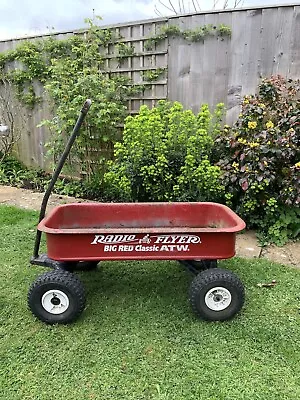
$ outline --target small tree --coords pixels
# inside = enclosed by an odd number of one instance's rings
[[[7,79],[0,77],[0,128],[2,125],[2,129],[0,129],[0,162],[11,153],[14,147],[21,137],[21,133],[25,127],[25,117],[22,111],[22,108],[16,98],[11,82]]]

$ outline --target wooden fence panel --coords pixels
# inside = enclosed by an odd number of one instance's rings
[[[214,91],[214,104],[226,102],[224,94],[226,94],[228,90],[228,85],[230,69],[231,51],[231,38],[226,36],[224,37],[218,37],[216,45],[216,61],[215,76],[213,81]],[[218,24],[223,24],[228,26],[232,26],[232,13],[218,13]],[[202,100],[205,102],[205,99]]]
[[[185,107],[197,112],[202,103],[207,103],[213,108],[220,102],[224,102],[227,109],[226,122],[232,124],[236,119],[240,111],[240,106],[243,96],[254,93],[261,79],[276,74],[296,79],[300,77],[300,25],[299,6],[286,6],[272,7],[245,9],[194,15],[192,24],[189,17],[171,18],[169,23],[194,28],[201,25],[208,24],[217,25],[221,23],[231,26],[232,30],[232,38],[208,37],[201,42],[190,44],[180,39],[170,39],[170,43],[168,69],[169,73],[168,96],[171,100],[177,100],[183,103]]]
[[[292,23],[291,39],[290,46],[290,56],[289,75],[292,77],[297,76],[299,79],[300,75],[300,20],[300,6],[296,6],[298,7],[294,7],[294,11]]]
[[[289,51],[294,35],[295,24],[294,23],[295,19],[293,14],[295,12],[293,7],[280,7],[278,10],[279,14],[278,23],[278,34],[275,46],[275,54],[276,60],[274,72],[276,74],[280,73],[286,76],[290,75],[289,74],[290,56],[290,51]],[[300,51],[298,45],[298,52]]]
[[[134,55],[119,61],[116,57],[116,48],[113,44],[100,51],[105,59],[105,70],[112,74],[117,73],[130,77],[136,85],[145,83],[144,72],[165,68],[164,74],[156,81],[149,82],[144,92],[130,99],[128,103],[128,112],[133,114],[138,112],[140,106],[145,103],[150,107],[154,106],[159,99],[167,99],[180,101],[186,107],[198,112],[201,104],[208,103],[211,108],[220,102],[224,102],[227,109],[226,121],[231,124],[235,121],[240,111],[240,104],[243,96],[254,93],[261,79],[276,74],[295,79],[300,78],[300,6],[293,5],[257,7],[233,10],[205,12],[116,25],[109,27],[124,37],[121,41],[134,47]],[[33,110],[25,110],[27,118],[22,137],[18,145],[19,157],[28,165],[45,167],[45,144],[49,138],[49,131],[44,127],[36,128],[42,120],[51,118],[51,106],[40,84],[35,84],[36,91],[44,100],[41,105],[36,105]],[[232,37],[210,36],[199,42],[190,42],[180,37],[170,37],[160,42],[151,50],[144,49],[145,40],[159,32],[161,27],[167,25],[176,25],[182,30],[195,29],[206,24],[217,26],[222,23],[232,28]],[[0,41],[0,52],[15,48],[23,39]],[[58,39],[81,33],[76,31],[53,35]]]

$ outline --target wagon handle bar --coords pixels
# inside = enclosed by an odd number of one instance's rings
[[[76,123],[62,155],[54,172],[52,178],[46,191],[44,195],[43,200],[41,206],[39,218],[39,223],[45,217],[46,209],[49,198],[55,184],[63,167],[66,160],[70,152],[72,146],[78,134],[80,128],[90,108],[91,104],[91,100],[87,99],[84,104],[81,110]],[[37,229],[33,257],[35,258],[39,256],[39,251],[41,239],[42,232]]]

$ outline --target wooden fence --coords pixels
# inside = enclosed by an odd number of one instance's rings
[[[106,69],[113,73],[122,73],[130,77],[136,84],[143,83],[143,72],[160,68],[167,68],[163,77],[151,83],[150,87],[141,95],[131,99],[128,105],[129,112],[136,113],[142,104],[153,106],[158,100],[167,98],[182,102],[185,107],[197,112],[201,104],[206,103],[213,107],[220,102],[224,102],[227,109],[226,121],[230,124],[235,121],[239,113],[241,100],[244,95],[254,93],[261,78],[277,74],[295,79],[300,77],[300,5],[284,5],[283,6],[261,7],[199,13],[109,26],[123,37],[122,41],[134,47],[134,55],[123,60],[121,64],[117,62],[109,47],[105,51]],[[50,136],[46,128],[37,126],[42,120],[51,117],[48,100],[46,98],[42,105],[38,105],[31,111],[27,111],[26,125],[17,149],[21,159],[28,165],[45,167],[45,144]],[[210,36],[199,42],[189,42],[181,37],[170,37],[161,42],[151,50],[146,50],[144,44],[145,40],[159,31],[162,25],[176,25],[183,30],[196,28],[207,24],[217,25],[222,24],[230,26],[232,31],[232,37]],[[14,48],[23,40],[30,40],[35,38],[27,38],[0,42],[0,52]],[[54,35],[57,39],[64,38],[76,32],[66,32]],[[37,94],[43,95],[42,87],[36,83]]]
[[[168,61],[168,97],[181,102],[188,108],[192,108],[195,113],[198,109],[200,104],[204,102],[213,106],[220,102],[224,102],[227,109],[227,124],[234,122],[240,110],[239,106],[243,95],[254,93],[261,78],[277,74],[292,78],[300,78],[300,6],[273,7],[239,10],[228,12],[201,14],[171,19],[169,23],[175,24],[187,29],[206,24],[216,25],[222,23],[232,27],[232,38],[208,38],[202,43],[187,44],[181,39],[175,39],[169,48]]]

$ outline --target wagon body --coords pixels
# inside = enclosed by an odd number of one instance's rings
[[[91,104],[87,99],[82,108],[69,140],[56,168],[42,201],[33,254],[29,263],[54,269],[39,276],[31,286],[28,293],[28,305],[34,315],[44,322],[52,324],[74,322],[85,308],[85,288],[74,273],[78,267],[84,270],[96,269],[100,260],[155,260],[171,259],[176,260],[195,275],[190,286],[189,297],[193,311],[198,317],[211,321],[222,321],[230,319],[240,311],[244,302],[244,286],[235,274],[217,267],[217,259],[234,257],[236,233],[245,228],[245,223],[228,207],[215,203],[94,203],[70,204],[57,207],[45,218],[47,204],[52,190],[65,162]],[[42,232],[46,232],[47,254],[39,254]]]
[[[232,257],[235,253],[235,233],[245,228],[245,223],[232,210],[221,204],[205,202],[194,203],[91,203],[69,204],[56,207],[49,215],[40,222],[38,229],[46,233],[48,258],[59,261],[70,261],[117,260],[174,259],[178,260],[201,259],[223,259]]]

